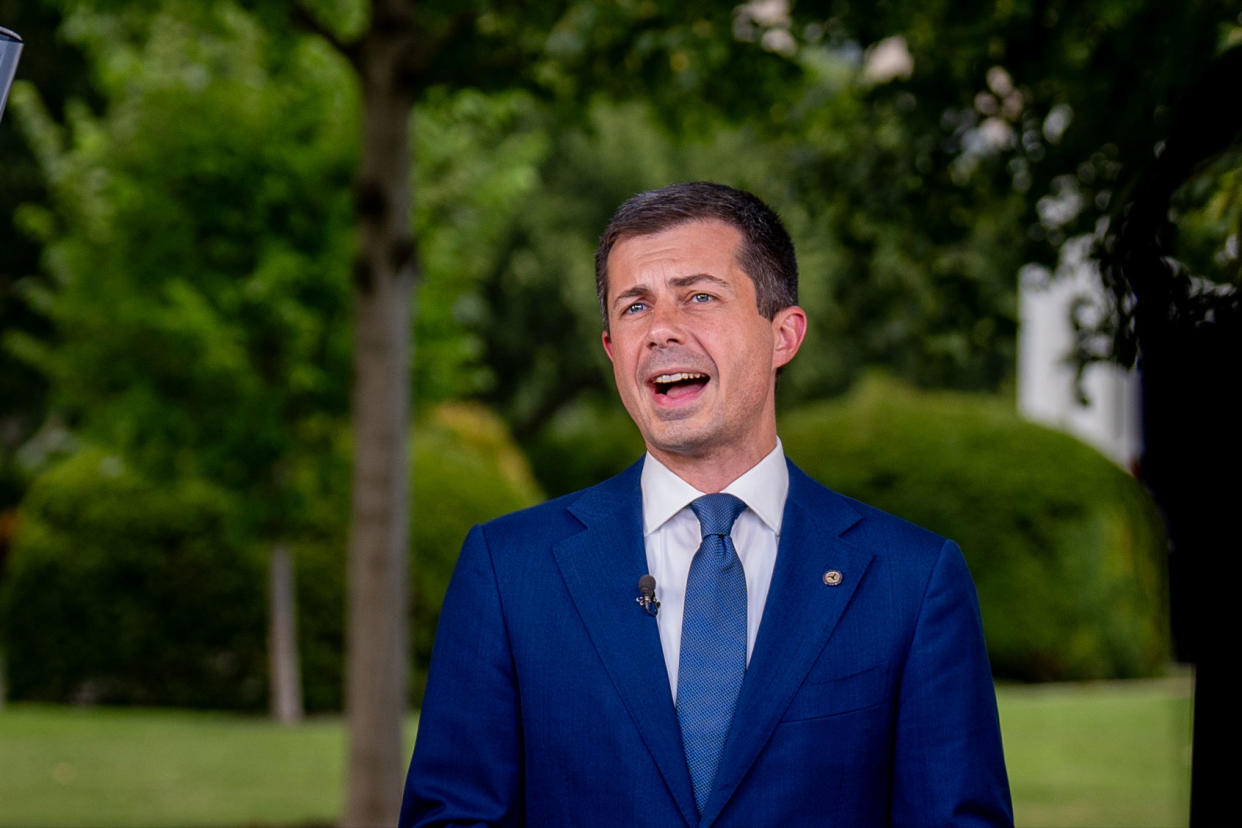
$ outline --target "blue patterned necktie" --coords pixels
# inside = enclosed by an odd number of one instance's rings
[[[702,541],[692,561],[686,586],[676,706],[686,757],[700,814],[710,793],[746,668],[747,632],[747,601],[744,571],[730,535],[733,523],[747,505],[734,495],[721,493],[702,496],[689,504],[701,525]]]

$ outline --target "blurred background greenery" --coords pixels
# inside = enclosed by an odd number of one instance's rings
[[[1018,418],[1014,401],[1018,274],[1026,267],[1055,273],[1069,245],[1092,238],[1167,130],[1173,106],[1212,58],[1242,39],[1236,3],[1203,1],[1170,8],[1153,0],[1023,3],[676,3],[600,0],[569,3],[428,3],[419,7],[421,36],[447,50],[414,91],[411,232],[417,244],[411,439],[411,704],[418,705],[441,595],[469,525],[602,479],[638,457],[642,442],[616,402],[599,338],[590,256],[611,210],[634,191],[701,177],[753,190],[779,211],[797,243],[811,333],[780,384],[782,434],[789,456],[824,483],[960,540],[979,589],[992,664],[998,679],[1037,682],[1160,676],[1170,661],[1163,527],[1142,484],[1083,444]],[[267,559],[274,543],[291,548],[297,575],[297,631],[305,709],[328,714],[342,709],[345,551],[349,503],[353,194],[362,98],[348,60],[331,44],[368,26],[365,2],[0,2],[0,20],[27,41],[0,138],[0,647],[4,696],[12,701],[262,710],[267,704]],[[1191,257],[1235,280],[1241,177],[1236,153],[1198,186],[1181,220]],[[291,824],[325,818],[323,810],[221,817],[225,821]],[[1185,770],[1177,735],[1168,742],[1175,774]]]

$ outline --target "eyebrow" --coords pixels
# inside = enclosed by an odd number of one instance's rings
[[[707,273],[701,273],[675,278],[670,280],[670,284],[674,287],[680,288],[689,287],[702,282],[708,282],[725,289],[729,289],[731,287],[729,282]]]
[[[726,290],[732,290],[729,282],[707,273],[699,273],[674,278],[668,281],[671,286],[679,289],[689,287],[706,282]],[[624,304],[629,300],[649,294],[651,290],[646,284],[638,284],[618,294],[612,302],[614,308]]]

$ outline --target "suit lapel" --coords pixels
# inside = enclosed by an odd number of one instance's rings
[[[845,499],[821,487],[790,463],[790,483],[774,572],[759,632],[733,718],[744,725],[731,727],[716,778],[716,792],[706,803],[700,826],[708,826],[717,817],[763,748],[842,615],[873,557],[841,540],[839,535],[860,518]],[[843,573],[840,585],[827,586],[822,578],[830,569]]]
[[[699,822],[655,620],[636,603],[638,577],[647,572],[641,517],[640,473],[641,460],[624,473],[587,491],[567,508],[584,524],[585,530],[562,541],[552,549],[567,588],[608,675],[613,682],[639,734],[647,746],[687,824]]]

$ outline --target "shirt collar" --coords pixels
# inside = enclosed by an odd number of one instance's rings
[[[776,448],[721,491],[738,496],[775,533],[779,534],[789,485],[789,477],[781,443],[778,437]],[[642,496],[644,535],[649,535],[704,493],[683,480],[648,452],[641,473],[640,481]]]

